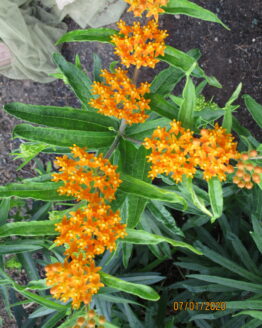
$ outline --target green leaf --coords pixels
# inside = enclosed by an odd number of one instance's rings
[[[101,76],[102,65],[102,61],[100,57],[95,53],[93,55],[93,80],[98,82],[102,82],[103,80],[103,78]]]
[[[177,83],[181,80],[184,75],[185,74],[176,68],[170,66],[169,68],[163,70],[155,76],[154,80],[151,82],[150,89],[151,93],[155,94],[156,93],[164,96],[170,94],[173,90]]]
[[[12,253],[16,254],[25,252],[29,252],[38,250],[43,248],[44,247],[44,243],[43,240],[33,240],[27,239],[29,240],[23,240],[7,241],[3,242],[5,243],[0,243],[0,254],[12,254]]]
[[[247,299],[249,300],[239,301],[226,301],[225,300],[227,309],[262,309],[262,301],[260,300],[255,300]]]
[[[166,242],[170,244],[175,247],[179,247],[186,248],[199,255],[202,255],[202,252],[189,244],[186,243],[182,241],[177,241],[166,237],[153,234],[150,233],[143,230],[130,229],[126,229],[128,235],[123,239],[121,239],[121,242],[134,244],[145,245],[156,245],[163,242]]]
[[[167,202],[175,203],[179,203],[183,205],[185,209],[187,207],[187,203],[184,199],[184,198],[178,195],[177,193],[164,190],[151,184],[122,173],[120,177],[122,181],[122,182],[119,188],[122,191],[127,193],[136,195],[148,199],[156,199],[161,200]]]
[[[33,105],[15,102],[4,105],[4,108],[8,113],[14,116],[30,122],[48,126],[53,127],[71,130],[96,131],[108,131],[108,127],[112,127],[116,130],[118,129],[118,125],[117,121],[103,115],[97,113],[79,109],[68,107],[47,106]]]
[[[120,146],[121,162],[121,170],[126,173],[133,177],[138,178],[144,181],[149,182],[148,173],[150,165],[147,161],[146,157],[150,152],[141,146],[137,149],[133,144],[125,140],[121,140]],[[147,200],[143,198],[133,195],[128,195],[127,202],[127,227],[132,228],[136,226],[140,219],[140,217],[144,210]]]
[[[195,105],[196,99],[195,88],[194,84],[192,80],[188,75],[187,78],[185,86],[182,93],[183,101],[180,108],[178,116],[178,120],[182,122],[182,126],[187,129],[193,129],[194,125],[194,114],[193,116]]]
[[[142,124],[134,124],[126,129],[125,135],[131,138],[142,140],[146,137],[150,137],[155,129],[159,126],[160,127],[167,127],[170,122],[170,120],[166,118],[161,118],[157,119],[151,120],[145,122]]]
[[[18,285],[19,284],[13,283],[13,288],[19,293],[28,299],[39,304],[47,307],[48,308],[54,309],[58,311],[66,311],[68,307],[64,305],[60,304],[50,300],[45,297],[40,296],[36,294],[25,290],[25,288]]]
[[[223,194],[222,185],[221,183],[217,177],[212,177],[208,182],[208,192],[210,200],[211,208],[212,208],[213,216],[211,219],[212,224],[217,218],[221,217],[221,216],[223,212]]]
[[[8,218],[8,216],[10,208],[10,199],[8,198],[4,199],[2,199],[0,203],[0,225],[4,224]]]
[[[88,28],[90,29],[82,30],[74,30],[67,33],[62,36],[56,43],[56,45],[66,42],[91,42],[95,41],[105,43],[111,43],[111,37],[116,34],[118,33],[118,31],[113,29],[107,28]]]
[[[145,285],[132,283],[112,276],[106,273],[102,272],[100,272],[101,280],[103,283],[109,287],[129,293],[137,296],[143,299],[149,300],[151,301],[155,301],[159,300],[160,297],[155,290],[150,287]]]
[[[262,127],[262,105],[261,105],[255,101],[252,97],[246,94],[244,95],[243,96],[244,100],[247,108],[251,114],[253,118],[259,126],[261,129]]]
[[[80,147],[88,147],[90,151],[108,146],[113,142],[114,138],[114,134],[110,132],[96,132],[92,131],[90,132],[74,130],[70,130],[50,128],[35,127],[27,124],[21,124],[16,126],[13,133],[14,138],[21,138],[32,141],[44,142],[50,145],[60,146],[65,147],[72,147],[73,143]]]
[[[0,186],[0,198],[10,197],[14,196],[22,198],[32,198],[45,201],[70,200],[74,198],[63,195],[59,195],[56,189],[64,183],[46,182],[41,183],[39,182],[28,182],[24,181],[26,182],[21,184],[17,183],[12,183],[5,186]]]
[[[242,83],[239,83],[239,84],[236,89],[231,96],[227,102],[225,106],[225,108],[230,107],[233,103],[236,99],[237,100],[240,94],[242,87]]]
[[[246,311],[242,311],[236,314],[232,315],[234,317],[241,315],[248,315],[256,319],[258,319],[262,321],[262,313],[261,311],[257,311],[247,310]]]
[[[165,99],[162,95],[156,94],[150,94],[146,97],[151,100],[150,101],[149,105],[152,111],[153,111],[161,115],[162,116],[167,118],[171,120],[176,119],[178,114],[178,108],[173,104],[172,104],[166,100]]]
[[[63,56],[59,54],[54,54],[53,57],[54,61],[66,78],[71,87],[76,95],[82,103],[84,107],[85,108],[89,110],[94,111],[94,109],[88,105],[88,103],[93,96],[91,88],[92,82],[88,76],[80,69],[75,65],[71,63],[67,62]]]
[[[170,46],[166,46],[164,56],[160,56],[158,57],[160,60],[165,62],[172,66],[181,70],[185,72],[191,71],[194,66],[196,62],[195,59],[183,52],[175,48]]]
[[[261,284],[255,284],[240,280],[236,280],[217,276],[206,275],[194,274],[190,274],[192,275],[187,275],[188,278],[192,278],[209,282],[224,286],[228,286],[229,287],[252,292],[261,294],[262,290],[262,288]]]
[[[167,14],[181,14],[196,18],[203,20],[217,23],[221,24],[224,28],[229,29],[215,14],[208,10],[203,8],[200,6],[192,2],[185,0],[171,0],[166,4],[168,5],[163,7],[163,8]]]
[[[36,221],[22,222],[8,223],[0,227],[0,237],[21,236],[43,236],[48,235],[53,236],[58,234],[55,230],[55,223],[57,223],[57,221],[49,221],[46,220],[42,221]]]
[[[182,231],[177,225],[174,216],[166,209],[164,205],[157,201],[151,201],[147,204],[147,208],[151,214],[152,214],[156,221],[157,221],[163,224],[172,234],[176,234],[181,236],[185,236],[184,235]]]
[[[204,199],[203,199],[197,195],[193,187],[193,183],[191,178],[188,178],[184,176],[183,179],[183,184],[191,196],[193,204],[204,213],[209,216],[213,218],[213,214],[206,208]]]

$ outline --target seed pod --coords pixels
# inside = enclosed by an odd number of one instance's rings
[[[87,320],[83,317],[79,317],[77,321],[78,324],[81,325]]]
[[[90,318],[94,318],[96,314],[94,310],[89,310],[88,313],[88,317]]]
[[[243,178],[245,182],[249,182],[251,179],[250,175],[249,174],[245,174]]]
[[[249,157],[257,157],[257,151],[255,150],[253,150],[249,152]]]
[[[245,185],[246,188],[248,189],[252,189],[253,185],[253,183],[251,182],[247,182]]]
[[[248,154],[244,153],[241,155],[241,159],[244,160],[248,160],[249,157]]]
[[[250,163],[249,163],[245,165],[245,167],[248,171],[252,171],[254,169],[254,165]]]
[[[260,180],[260,175],[255,173],[255,174],[252,175],[252,180],[256,183],[260,183],[261,179]]]
[[[236,176],[239,177],[243,177],[244,175],[244,171],[243,170],[239,170],[236,172]]]
[[[244,188],[245,186],[245,184],[242,180],[239,184],[238,182],[238,187],[240,188]]]
[[[254,172],[257,173],[262,173],[262,167],[258,166],[257,166],[254,168]]]

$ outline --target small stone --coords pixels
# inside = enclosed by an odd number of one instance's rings
[[[255,42],[257,40],[254,38],[253,37],[252,42]]]
[[[179,14],[175,14],[174,16],[176,19],[180,19],[180,15]]]
[[[214,39],[215,42],[218,42],[218,38],[216,36]]]
[[[228,61],[230,65],[231,63],[232,65],[232,59],[230,57]]]

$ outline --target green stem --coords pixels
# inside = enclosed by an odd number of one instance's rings
[[[117,147],[120,141],[120,139],[124,132],[126,127],[126,120],[124,119],[122,119],[121,122],[118,132],[118,133],[114,140],[109,149],[105,155],[104,158],[109,159],[113,153],[114,151]]]

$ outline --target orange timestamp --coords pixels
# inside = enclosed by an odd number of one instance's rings
[[[187,301],[188,302],[179,301],[181,302],[175,301],[173,307],[174,311],[180,311],[184,310],[184,311],[188,310],[193,311],[225,311],[226,309],[226,302],[199,302]]]

